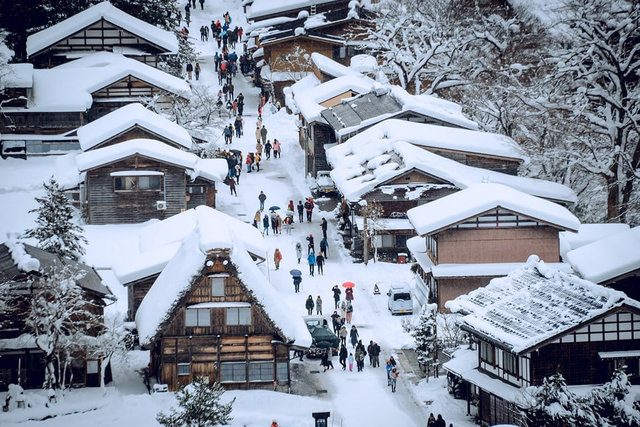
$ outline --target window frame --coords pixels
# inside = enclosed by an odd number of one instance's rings
[[[207,308],[186,308],[185,311],[185,327],[211,327],[211,309]],[[193,318],[188,314],[196,311],[195,318],[196,322],[193,325]],[[205,317],[204,312],[207,312]],[[204,324],[205,322],[206,319],[206,324]]]
[[[518,357],[515,355],[507,351],[502,351],[502,367],[505,373],[518,377]]]
[[[177,363],[177,369],[176,371],[178,376],[189,375],[191,374],[190,369],[190,363],[186,362],[188,363]],[[185,366],[186,368],[186,373],[185,370]],[[182,372],[181,370],[182,367]]]
[[[226,325],[233,326],[248,326],[252,324],[251,307],[227,307],[225,314],[225,321]],[[248,313],[248,323],[241,323],[241,309],[243,313]],[[232,322],[229,321],[232,320]]]
[[[496,350],[494,345],[489,343],[485,341],[480,341],[479,348],[479,354],[480,360],[495,367],[496,363]]]
[[[240,362],[220,362],[220,383],[242,383],[246,382],[247,378],[247,363],[244,361]],[[229,373],[227,370],[230,369],[231,378],[227,377]]]
[[[139,175],[112,175],[114,192],[119,193],[153,192],[161,192],[163,187],[163,176],[155,173],[150,173],[147,175],[143,174]],[[140,188],[141,179],[149,179],[148,188]],[[128,189],[126,183],[128,179],[132,182],[131,187]],[[154,184],[152,189],[151,181],[157,179],[157,186]],[[118,184],[118,180],[122,182],[121,184]],[[125,183],[124,188],[122,183]]]

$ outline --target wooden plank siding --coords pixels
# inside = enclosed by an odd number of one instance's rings
[[[101,19],[91,25],[31,55],[29,60],[38,68],[50,68],[70,61],[67,55],[76,52],[106,51],[118,53],[122,50],[125,55],[157,69],[157,56],[165,50],[150,42],[103,19]],[[140,53],[144,52],[148,54],[126,55],[126,49],[136,50]]]
[[[157,273],[142,279],[125,284],[127,288],[128,302],[127,321],[135,321],[135,315],[142,301],[157,278],[160,273]]]
[[[440,278],[434,280],[436,300],[435,302],[438,304],[438,310],[443,313],[451,313],[445,306],[445,303],[450,300],[453,300],[461,295],[465,295],[474,290],[487,285],[492,279],[499,276],[477,276],[475,277],[452,277]]]
[[[163,163],[136,155],[126,159],[88,171],[86,175],[87,213],[87,220],[89,224],[131,223],[137,223],[147,221],[151,219],[164,219],[179,213],[186,208],[186,185],[187,177],[183,168]],[[165,173],[161,185],[165,186],[159,191],[145,191],[115,192],[114,187],[114,178],[109,174],[120,171],[149,171]],[[167,210],[157,210],[156,202],[164,199],[167,203]]]
[[[471,228],[449,229],[442,231],[435,236],[437,243],[437,264],[501,263],[518,262],[525,262],[532,253],[549,262],[560,262],[558,229],[548,226],[536,226],[515,228]]]
[[[209,256],[212,265],[203,269],[203,273],[193,282],[191,289],[174,311],[172,317],[164,326],[151,351],[151,373],[157,376],[159,381],[168,385],[170,390],[176,390],[181,385],[188,384],[198,376],[208,377],[210,381],[219,381],[226,389],[273,389],[278,365],[286,364],[287,380],[281,386],[288,386],[289,358],[289,350],[281,333],[258,305],[253,300],[244,284],[237,279],[237,274],[226,250],[216,251]],[[207,303],[219,303],[209,309],[209,326],[186,326],[186,311],[190,306]],[[234,307],[235,303],[250,303],[251,320],[249,325],[227,325],[227,310]],[[230,363],[245,367],[244,381],[232,381],[222,378],[220,367]],[[250,380],[249,370],[252,362],[266,362],[273,374],[266,380]],[[213,295],[213,287],[209,274],[224,282],[224,295]],[[179,365],[184,366],[184,370],[179,373]]]
[[[0,133],[9,133],[55,135],[74,130],[88,122],[88,118],[85,112],[41,112],[33,113],[28,110],[20,111],[3,112],[0,116]]]

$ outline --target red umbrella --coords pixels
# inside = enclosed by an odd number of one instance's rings
[[[355,287],[355,284],[351,282],[346,282],[341,285],[346,288],[351,288]]]

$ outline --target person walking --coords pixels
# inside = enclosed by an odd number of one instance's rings
[[[325,258],[328,258],[328,249],[329,247],[328,242],[326,237],[325,237],[321,240],[320,245],[320,250],[325,256]]]
[[[322,315],[322,303],[323,303],[320,295],[319,294],[315,302],[316,315]]]
[[[390,373],[391,391],[395,393],[396,391],[397,380],[399,375],[398,371],[396,367],[393,367]],[[444,424],[441,426],[446,427]]]
[[[338,285],[334,285],[332,289],[334,301],[335,302],[334,307],[337,311],[341,295],[341,291]]]
[[[314,307],[314,303],[312,295],[309,295],[305,303],[305,307],[307,310],[309,316],[311,316],[313,312]]]
[[[296,293],[298,293],[300,290],[300,285],[302,281],[302,277],[300,276],[295,276],[293,277],[293,281],[295,292]]]
[[[353,289],[351,288],[347,288],[345,291],[345,296],[346,300],[350,302],[353,301],[354,297],[353,296]]]
[[[246,157],[246,161],[245,162],[247,169],[247,173],[251,173],[252,157],[251,153],[248,153]]]
[[[199,63],[197,62],[194,69],[195,73],[195,76],[196,80],[199,80],[200,73],[201,71],[201,67]]]
[[[267,214],[265,214],[262,220],[263,228],[263,235],[267,235],[268,237],[269,225],[269,218]]]
[[[242,168],[241,167],[239,163],[236,163],[235,167],[234,165],[235,170],[235,174],[237,179],[237,183],[239,186],[240,182],[240,177]]]
[[[262,141],[262,144],[266,144],[268,132],[264,124],[260,130],[260,133]]]
[[[338,335],[340,330],[341,324],[341,317],[335,310],[331,316],[333,329],[334,334]]]
[[[313,208],[314,208],[313,200],[310,198],[308,198],[304,205],[304,207],[306,211],[307,222],[311,222]]]
[[[279,426],[276,420],[274,419],[272,422],[271,426],[269,427],[279,427]]]
[[[326,240],[327,238],[327,232],[328,224],[325,218],[323,216],[321,223],[321,227],[323,234],[323,240]]]
[[[261,130],[259,125],[256,125],[255,138],[256,136],[257,143],[255,144],[259,144],[261,141],[261,137],[260,130]]]
[[[229,177],[229,183],[230,191],[231,195],[235,195],[237,198],[236,185],[235,180],[233,177]]]
[[[339,351],[339,361],[342,367],[342,370],[346,370],[346,361],[348,354],[346,347],[343,345],[341,345],[341,347]]]
[[[446,427],[446,423],[441,414],[438,414],[437,417],[435,424],[435,427]]]
[[[319,252],[318,256],[316,258],[316,263],[319,275],[323,275],[323,268],[325,259],[322,252]]]
[[[345,300],[344,302],[343,300],[340,306],[341,313],[341,317],[346,320],[346,315],[348,302]]]
[[[355,359],[358,373],[363,371],[364,359],[366,354],[366,350],[365,350],[363,345],[357,345],[355,351]]]
[[[258,153],[256,153],[254,158],[255,160],[256,167],[258,173],[260,170],[260,165],[261,155]]]
[[[351,373],[353,370],[353,366],[354,358],[352,353],[349,353],[348,359],[349,363],[349,369]]]
[[[267,142],[264,147],[266,156],[266,160],[269,160],[271,156],[271,153],[272,145],[269,139]]]
[[[316,260],[315,254],[314,254],[313,250],[311,250],[307,258],[307,259],[309,266],[310,275],[313,276],[314,276],[314,272]]]
[[[258,229],[260,229],[260,225],[262,221],[261,217],[261,213],[259,210],[255,213],[253,221],[253,226]]]
[[[435,417],[433,413],[431,413],[427,421],[427,427],[435,427],[435,423],[436,421]]]
[[[346,326],[343,325],[340,330],[338,335],[340,339],[342,346],[346,346],[346,339],[348,335],[349,332],[347,331]]]
[[[349,325],[350,324],[352,323],[353,307],[351,301],[347,301],[346,304],[346,321]]]
[[[189,62],[186,66],[187,76],[188,76],[188,80],[191,80],[192,78],[193,69],[193,65],[190,63]]]
[[[282,255],[278,248],[276,248],[274,252],[274,259],[275,269],[278,270],[279,270],[279,266],[282,259]]]
[[[295,249],[296,255],[298,262],[299,265],[300,263],[300,262],[302,254],[302,245],[300,241],[296,242]]]
[[[287,215],[284,220],[285,227],[286,233],[287,234],[291,235],[291,231],[292,223],[293,221],[291,216]]]
[[[309,253],[315,249],[314,243],[314,239],[312,234],[310,234],[306,239],[308,242],[308,253]]]
[[[359,338],[359,334],[357,329],[355,325],[352,325],[349,333],[350,341],[352,345],[353,348],[355,348],[357,343],[358,343]]]
[[[274,158],[280,158],[281,156],[281,143],[276,139],[274,139],[274,141],[272,145],[273,146],[273,150]]]
[[[372,366],[372,352],[373,342],[371,339],[370,342],[367,347],[367,351],[368,355],[369,356],[370,366]]]
[[[373,345],[370,352],[372,360],[372,365],[375,369],[375,367],[380,367],[379,358],[379,357],[381,350],[379,345],[375,342],[373,342]]]
[[[297,209],[299,217],[299,222],[301,223],[303,222],[304,206],[302,203],[302,201],[299,201],[297,207]]]
[[[267,198],[267,197],[262,190],[260,193],[258,197],[260,204],[260,211],[264,211],[264,204]]]

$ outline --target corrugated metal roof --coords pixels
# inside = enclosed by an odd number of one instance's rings
[[[333,129],[336,130],[359,125],[363,121],[380,116],[390,114],[394,114],[402,111],[402,106],[395,98],[388,94],[379,95],[375,93],[368,93],[345,101],[343,100],[340,104],[322,111],[321,114]]]

